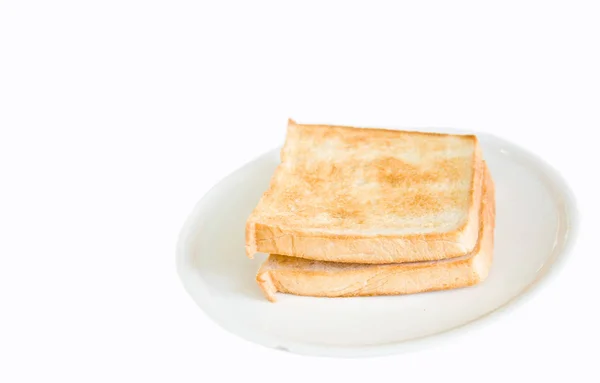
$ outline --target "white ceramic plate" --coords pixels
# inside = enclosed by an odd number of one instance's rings
[[[577,220],[577,212],[573,196],[558,174],[536,157],[515,145],[494,136],[477,133],[496,185],[497,214],[494,262],[487,280],[478,286],[455,290],[403,296],[342,298],[315,298],[278,294],[278,303],[270,303],[264,298],[255,281],[255,274],[266,255],[250,260],[244,255],[245,221],[267,187],[271,176],[279,161],[279,150],[273,150],[247,164],[224,179],[205,195],[195,208],[182,230],[177,251],[177,267],[185,288],[201,308],[222,327],[246,339],[262,345],[302,354],[349,357],[388,354],[402,351],[460,333],[468,327],[497,316],[539,286],[564,260],[573,241]]]

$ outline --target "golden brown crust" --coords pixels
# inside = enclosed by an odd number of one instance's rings
[[[274,302],[276,291],[298,295],[329,297],[338,297],[409,294],[430,291],[451,289],[475,285],[487,277],[493,258],[495,220],[495,188],[493,180],[486,166],[484,188],[484,195],[481,201],[481,210],[479,222],[478,241],[472,253],[458,258],[447,260],[380,265],[366,264],[354,264],[318,261],[272,254],[262,266],[257,276],[257,281],[270,301]]]
[[[269,301],[274,302],[276,301],[275,295],[278,290],[273,281],[271,274],[267,269],[266,262],[265,262],[259,271],[256,277],[257,282],[259,285],[265,296]]]
[[[482,177],[482,157],[476,136],[315,125],[300,125],[290,120],[286,142],[281,153],[282,162],[275,171],[268,189],[246,223],[246,252],[250,258],[255,252],[273,253],[318,260],[341,262],[386,263],[447,259],[471,252],[477,240],[478,222]]]

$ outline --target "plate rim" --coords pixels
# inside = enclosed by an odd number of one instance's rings
[[[486,326],[512,311],[517,309],[536,296],[543,288],[556,279],[570,257],[579,234],[580,214],[575,194],[560,172],[535,153],[518,144],[491,133],[464,129],[432,127],[396,127],[391,129],[462,134],[474,134],[480,139],[497,141],[502,146],[507,146],[511,148],[510,152],[520,157],[524,157],[537,167],[541,174],[545,175],[561,193],[566,222],[565,240],[552,261],[544,272],[538,276],[517,295],[495,309],[469,321],[444,331],[407,340],[375,345],[351,346],[332,346],[315,344],[310,342],[288,341],[281,341],[267,334],[257,336],[232,324],[230,320],[221,316],[211,309],[212,304],[209,296],[198,297],[197,291],[192,292],[186,269],[186,247],[196,222],[205,205],[205,199],[216,187],[248,165],[281,150],[279,145],[249,160],[217,181],[202,195],[186,218],[179,232],[176,247],[176,271],[184,288],[196,304],[215,324],[239,338],[264,347],[308,356],[356,358],[381,356],[421,350],[433,343],[447,342],[461,335],[468,330],[476,330]]]

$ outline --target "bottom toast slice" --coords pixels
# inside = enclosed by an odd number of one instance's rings
[[[458,288],[474,285],[482,281],[487,277],[493,257],[495,219],[495,187],[486,165],[479,228],[479,239],[473,252],[464,256],[438,261],[386,264],[381,265],[371,264],[355,264],[318,261],[273,254],[263,263],[256,277],[257,282],[268,300],[276,302],[275,293],[280,292],[303,296],[340,297],[388,295],[398,295]]]

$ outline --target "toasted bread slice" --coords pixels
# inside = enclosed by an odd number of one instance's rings
[[[286,255],[316,260],[357,263],[396,263],[446,259],[466,255],[474,249],[478,234],[478,223],[483,169],[481,152],[476,135],[457,135],[317,125],[301,125],[289,120],[286,141],[281,152],[281,164],[277,167],[269,186],[246,223],[246,253],[251,258],[257,252]]]
[[[270,255],[260,268],[256,278],[267,299],[274,302],[276,291],[298,295],[330,297],[367,296],[382,295],[398,295],[457,288],[475,285],[487,277],[492,262],[493,254],[495,219],[495,187],[489,172],[486,172],[479,228],[479,239],[473,253],[464,256],[446,260],[384,265],[340,263],[308,260],[280,255]]]

